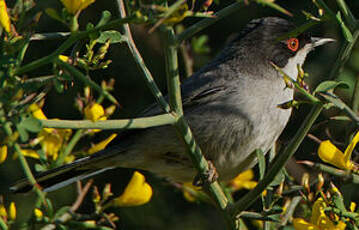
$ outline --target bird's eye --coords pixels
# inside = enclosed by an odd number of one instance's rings
[[[290,49],[292,51],[297,51],[299,47],[299,40],[296,38],[289,38],[287,41],[287,45],[288,49]]]

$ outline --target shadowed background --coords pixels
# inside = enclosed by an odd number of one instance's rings
[[[218,211],[206,204],[189,203],[183,197],[181,192],[164,180],[148,173],[144,172],[148,181],[154,189],[154,195],[151,202],[143,206],[128,208],[114,209],[120,218],[120,229],[221,229],[223,225],[221,216]],[[141,74],[125,44],[112,44],[106,57],[113,61],[106,70],[94,71],[90,72],[91,78],[99,83],[103,80],[115,78],[115,89],[112,93],[118,100],[121,106],[111,118],[126,118],[134,116],[154,100],[144,83]],[[277,1],[277,3],[293,13],[294,17],[290,18],[272,9],[263,7],[253,3],[247,6],[243,5],[243,9],[202,31],[197,37],[204,34],[208,36],[208,42],[209,52],[201,53],[191,52],[194,63],[194,72],[216,55],[233,33],[238,33],[248,21],[254,18],[269,16],[277,16],[284,17],[299,25],[305,22],[305,16],[300,12],[304,10],[315,14],[316,8],[309,0],[304,1]],[[337,39],[337,44],[332,44],[321,47],[309,54],[304,69],[310,76],[306,81],[312,90],[319,82],[326,80],[338,52],[338,48],[343,38],[339,27],[330,22],[316,26],[310,30],[316,36],[329,37]],[[149,26],[131,26],[135,41],[147,65],[161,89],[166,92],[164,60],[160,37],[158,33],[148,34]],[[15,200],[18,210],[19,220],[25,220],[30,214],[35,198],[35,194],[23,195],[13,195],[8,192],[9,185],[23,176],[21,168],[17,161],[7,160],[5,164],[0,165],[0,190],[7,200]],[[43,109],[48,118],[73,119],[82,119],[82,115],[74,108],[74,99],[84,85],[76,84],[60,94],[54,89],[49,92]],[[120,194],[132,175],[133,169],[117,169],[99,176],[95,178],[95,184],[102,188],[106,183],[111,182],[114,194]],[[118,14],[115,1],[103,0],[90,5],[80,16],[80,28],[84,29],[87,22],[97,23],[103,10],[109,10],[115,18]],[[349,103],[359,69],[359,50],[355,46],[353,54],[339,78],[349,83],[350,89],[340,90],[340,95]],[[58,47],[61,41],[36,41],[31,43],[25,59],[26,63],[46,55]],[[71,205],[76,197],[76,187],[72,185],[49,194],[56,208],[66,205]],[[294,134],[308,110],[308,106],[304,105],[299,109],[294,111],[290,122],[281,137],[281,143],[286,143]],[[35,29],[37,33],[67,31],[65,26],[43,14]],[[319,161],[315,153],[318,144],[307,138],[300,147],[295,156],[298,159]],[[326,126],[335,140],[346,140],[348,130],[339,122],[329,122]],[[58,9],[62,7],[60,1],[54,0],[36,1],[36,6],[33,10],[34,14],[49,7]],[[354,186],[350,184],[340,186],[347,200],[359,200],[354,190]],[[51,74],[51,66],[29,73],[28,77]],[[81,207],[79,212],[93,212],[90,195]],[[95,139],[84,138],[77,146],[81,147],[86,141],[96,141],[104,138],[110,132],[103,132],[96,135]],[[209,10],[217,11],[233,2],[221,0],[219,5],[213,4]],[[347,1],[354,14],[359,16],[358,1]],[[323,139],[327,138],[323,129],[319,127],[313,131],[318,137]],[[185,27],[201,19],[186,18],[182,23]],[[325,121],[332,111],[325,111],[317,122]],[[180,70],[183,77],[185,73],[182,58],[180,56]],[[336,8],[335,1],[326,1],[332,9]],[[299,166],[293,166],[295,172],[300,172]],[[10,8],[13,1],[6,1]],[[296,179],[300,179],[300,173],[296,173]],[[36,162],[29,159],[30,164]]]

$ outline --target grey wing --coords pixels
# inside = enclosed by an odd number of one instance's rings
[[[214,100],[219,97],[223,96],[226,89],[225,85],[220,77],[216,77],[212,72],[207,74],[196,74],[191,77],[186,79],[181,85],[181,89],[183,109],[186,110],[193,106],[203,105]],[[141,114],[141,116],[151,116],[160,114],[164,112],[158,104],[159,103],[154,103],[144,110]],[[166,95],[166,101],[168,98]]]

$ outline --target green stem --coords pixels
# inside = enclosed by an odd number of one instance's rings
[[[338,77],[342,70],[342,68],[349,58],[353,48],[359,36],[359,30],[355,30],[353,34],[353,38],[352,42],[348,42],[347,40],[344,40],[340,50],[332,68],[329,77],[329,79],[334,79]]]
[[[256,187],[235,203],[228,207],[228,211],[233,215],[231,216],[236,216],[248,208],[252,203],[258,199],[260,195],[273,180],[281,169],[284,167],[288,159],[293,156],[293,155],[305,137],[322,110],[324,106],[320,103],[315,104],[297,132],[294,137],[281,153],[278,154],[274,160],[264,179],[260,181]]]
[[[177,48],[175,42],[175,35],[173,30],[170,26],[166,28],[166,34],[167,46],[165,46],[166,65],[167,85],[168,90],[169,94],[169,103],[172,111],[176,113],[177,116],[182,116],[183,114],[181,95],[180,78],[178,68],[178,59]]]
[[[64,151],[61,153],[56,161],[56,166],[59,166],[63,164],[66,158],[72,151],[75,146],[81,138],[84,131],[85,130],[77,130],[73,136],[72,137],[70,141],[67,145]]]
[[[18,156],[20,163],[24,172],[24,173],[31,184],[35,189],[36,194],[39,196],[43,204],[46,206],[47,202],[46,201],[45,195],[37,185],[37,183],[35,179],[27,162],[27,161],[22,153],[20,146],[16,143],[15,144],[14,142],[13,147],[15,151]],[[5,132],[8,135],[6,136],[11,136],[13,133],[11,128],[11,124],[10,122],[6,122],[3,127]]]
[[[350,26],[348,27],[352,30],[355,29],[357,24],[356,19],[346,4],[344,0],[336,0],[340,10],[342,12],[347,24]]]
[[[0,226],[1,230],[8,230],[8,227],[4,221],[3,218],[0,217]]]
[[[359,126],[359,118],[356,113],[338,97],[335,95],[326,94],[322,93],[323,94],[319,94],[323,97],[328,101],[332,103],[337,107],[345,112],[355,124],[357,126]]]
[[[354,90],[352,98],[352,108],[355,113],[357,113],[359,109],[359,76],[357,76],[354,88]]]
[[[165,112],[170,113],[170,107],[163,95],[156,84],[153,78],[151,73],[144,62],[144,61],[134,42],[130,28],[128,24],[124,23],[123,25],[124,33],[127,38],[127,44],[132,55],[133,56],[136,63],[141,70],[142,70],[145,82],[154,96],[156,100],[161,107]],[[122,18],[126,18],[126,13],[124,4],[122,0],[117,0],[118,8],[119,13]]]
[[[158,126],[173,124],[176,122],[176,118],[172,115],[168,114],[159,115],[148,117],[129,119],[114,120],[98,121],[94,122],[89,120],[40,120],[42,126],[48,128],[59,128],[80,129],[101,129],[105,130],[124,129],[140,129]]]
[[[104,89],[95,82],[91,80],[88,76],[86,76],[81,72],[73,66],[65,62],[61,61],[57,59],[56,62],[57,64],[61,66],[69,72],[76,78],[82,82],[86,85],[88,85],[99,93],[102,94],[109,100],[113,103],[117,105],[118,105],[118,103],[116,99],[106,90]]]
[[[292,217],[293,217],[294,212],[297,206],[300,202],[302,199],[302,197],[300,196],[297,196],[293,197],[289,206],[285,212],[282,218],[281,222],[281,226],[285,226],[286,225],[288,220]]]
[[[19,66],[22,62],[23,60],[28,47],[29,47],[30,40],[27,38],[22,47],[17,57],[17,61],[16,65]]]
[[[213,18],[207,18],[202,20],[186,29],[185,31],[176,36],[176,43],[179,44],[183,41],[188,39],[194,35],[195,34],[211,25],[220,20],[228,16],[229,15],[234,13],[239,10],[242,6],[241,2],[244,0],[238,0],[238,1],[234,3],[215,13]]]
[[[33,34],[30,38],[31,41],[51,40],[63,39],[70,36],[72,34],[69,32],[56,32],[52,33],[37,33]]]
[[[132,17],[126,17],[128,18],[123,18],[111,21],[105,25],[88,30],[87,31],[77,32],[72,33],[68,39],[59,47],[53,52],[47,56],[44,57],[36,60],[25,65],[19,68],[17,68],[13,74],[15,75],[19,75],[24,73],[35,69],[39,67],[50,63],[59,55],[69,48],[76,42],[79,40],[86,38],[90,34],[96,32],[110,29],[122,24],[130,22],[132,22],[136,19]]]
[[[359,175],[349,171],[346,171],[333,167],[323,164],[319,163],[308,162],[304,162],[304,164],[309,166],[311,167],[335,176],[339,177],[347,182],[353,183],[355,184],[359,184]]]
[[[173,27],[166,27],[167,46],[165,46],[166,58],[167,81],[169,98],[171,109],[179,118],[175,124],[175,126],[180,138],[184,141],[187,147],[188,151],[187,151],[194,165],[197,169],[201,178],[205,181],[206,175],[209,171],[209,167],[207,161],[203,155],[200,148],[196,142],[189,126],[183,115],[182,101],[181,96],[180,79],[178,69],[178,58]],[[228,226],[235,230],[235,225],[233,220],[225,211],[229,202],[217,181],[214,182],[210,184],[204,183],[206,188],[210,193],[225,216]]]

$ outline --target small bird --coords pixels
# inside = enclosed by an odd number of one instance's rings
[[[220,179],[224,181],[232,179],[239,173],[254,166],[257,162],[255,152],[258,148],[267,153],[272,144],[276,141],[286,125],[291,113],[291,109],[282,109],[277,106],[293,99],[293,89],[287,87],[281,74],[273,67],[272,62],[282,69],[292,79],[297,79],[298,65],[302,66],[308,53],[315,47],[334,40],[332,39],[311,37],[307,32],[294,37],[285,36],[296,27],[285,19],[274,17],[267,17],[250,21],[237,37],[231,41],[217,57],[189,78],[183,81],[181,86],[184,114],[205,157],[212,162],[215,167]],[[177,135],[175,128],[169,125],[165,125],[136,131],[122,139],[115,145],[89,156],[77,160],[69,164],[40,173],[36,178],[39,185],[47,191],[52,191],[76,181],[92,176],[116,167],[143,169],[177,182],[185,182],[192,181],[197,173],[186,153],[186,146]],[[13,192],[28,192],[32,187],[25,179],[10,187]],[[158,105],[153,105],[142,115],[147,116],[158,114],[162,112]]]

